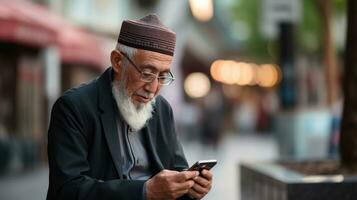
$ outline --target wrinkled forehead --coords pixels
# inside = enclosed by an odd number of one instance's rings
[[[134,58],[138,65],[141,69],[145,68],[149,68],[155,71],[163,72],[166,71],[170,71],[170,67],[173,60],[173,56],[168,55],[156,52],[146,50],[142,50],[140,48]]]

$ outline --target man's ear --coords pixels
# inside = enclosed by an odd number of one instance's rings
[[[116,72],[114,73],[119,73],[122,61],[123,55],[117,50],[113,50],[111,53],[111,54],[110,58],[113,69]]]

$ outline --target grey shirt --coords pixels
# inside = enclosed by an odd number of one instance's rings
[[[134,131],[123,121],[118,118],[117,122],[119,141],[120,146],[122,154],[121,156],[122,160],[122,169],[124,178],[128,179],[139,180],[147,180],[152,176],[152,172],[150,168],[149,158],[147,153],[146,146],[146,141],[142,131]],[[118,129],[121,127],[121,130]]]
[[[129,173],[129,175],[132,179],[137,180],[145,180],[149,179],[152,174],[150,167],[148,155],[145,146],[146,146],[145,142],[145,138],[143,135],[142,131],[135,131],[131,129],[131,128],[127,126],[127,136],[128,142],[131,152],[133,163],[133,165]]]

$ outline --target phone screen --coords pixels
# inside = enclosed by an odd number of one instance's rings
[[[217,160],[202,160],[198,161],[187,170],[192,171],[202,171],[204,169],[209,170],[215,166],[217,162]]]

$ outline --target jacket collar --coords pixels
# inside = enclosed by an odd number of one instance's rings
[[[112,93],[112,84],[111,86],[112,81],[113,71],[111,67],[110,67],[99,77],[97,82],[98,84],[98,96],[99,108],[101,113],[100,116],[105,136],[109,149],[111,155],[116,169],[120,178],[123,178],[123,174],[121,166],[122,160],[123,159],[121,149],[119,144],[118,129],[122,131],[121,127],[117,127],[116,118],[118,113]]]
[[[113,101],[113,97],[111,92],[112,90],[113,71],[112,67],[110,67],[98,78],[97,83],[98,81],[99,107],[102,112],[103,112],[111,110],[114,102]]]

